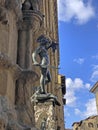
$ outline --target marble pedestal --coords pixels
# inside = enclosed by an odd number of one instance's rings
[[[43,129],[48,130],[56,130],[55,119],[55,108],[53,100],[49,99],[51,100],[46,101],[43,103],[38,103],[34,105],[35,117],[36,128],[38,128],[38,130],[43,130]],[[42,129],[42,125],[44,128]]]

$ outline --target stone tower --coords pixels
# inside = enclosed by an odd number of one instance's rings
[[[35,105],[31,103],[30,98],[34,92],[34,87],[39,84],[39,69],[33,66],[32,65],[32,58],[31,56],[33,51],[36,47],[36,40],[39,35],[44,34],[48,36],[51,39],[57,42],[58,42],[58,33],[57,4],[57,0],[0,0],[0,129],[3,130],[37,130],[36,125],[36,121],[35,116],[36,112],[34,106]],[[59,87],[58,82],[58,69],[54,69],[50,68],[51,73],[52,77],[52,81],[47,87],[47,92],[51,92],[52,93],[58,97],[59,95],[61,106],[55,106],[54,108],[51,102],[48,104],[51,112],[49,112],[53,115],[53,119],[55,126],[55,130],[64,130],[63,107],[63,97],[62,90],[57,88]],[[51,51],[49,51],[50,59],[50,64],[58,68],[59,62],[59,46],[54,55]],[[63,122],[61,126],[59,125],[58,127],[58,122]],[[61,118],[59,120],[59,110],[61,114]],[[55,111],[52,113],[51,109]],[[59,94],[60,91],[60,96]],[[47,107],[47,102],[46,105]]]

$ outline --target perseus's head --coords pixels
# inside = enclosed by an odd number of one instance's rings
[[[37,38],[37,42],[41,44],[39,45],[47,45],[50,41],[48,38],[43,35],[41,35]]]

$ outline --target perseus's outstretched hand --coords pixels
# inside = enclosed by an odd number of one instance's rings
[[[56,48],[57,50],[58,45],[59,44],[53,41],[52,42],[47,49],[52,48],[53,53],[55,53]]]
[[[51,44],[52,50],[55,54],[55,52],[56,48],[57,50],[58,45],[59,44],[52,41],[52,46]]]

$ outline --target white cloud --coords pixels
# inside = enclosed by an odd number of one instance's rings
[[[86,3],[83,2],[83,0],[58,0],[58,12],[59,20],[61,21],[68,22],[73,19],[76,20],[78,24],[83,24],[87,22],[93,17],[95,16],[95,12],[93,6],[92,8],[91,2],[90,0]]]
[[[77,115],[81,116],[82,112],[77,108],[73,111],[75,111],[75,115]]]
[[[79,78],[77,78],[73,80],[71,78],[67,78],[66,81],[66,87],[67,91],[65,96],[66,100],[66,104],[69,106],[75,106],[77,98],[75,95],[75,91],[80,88],[82,87],[82,80]]]
[[[82,64],[84,63],[84,58],[77,58],[79,59],[74,59],[73,61],[81,65]]]
[[[71,78],[67,78],[66,81],[66,87],[69,88],[74,89],[78,89],[82,87],[83,85],[83,81],[79,78],[75,78],[73,81]]]
[[[93,65],[93,72],[91,76],[91,81],[93,82],[97,82],[98,80],[98,65]]]
[[[65,96],[66,100],[66,103],[67,105],[72,107],[76,105],[76,101],[77,97],[75,96],[75,92],[73,90],[69,89],[68,91],[67,89],[67,92]]]
[[[65,106],[64,108],[64,113],[65,117],[69,117],[70,115],[70,114],[67,108]]]
[[[84,118],[86,118],[93,115],[96,115],[97,113],[96,103],[95,98],[91,98],[93,99],[89,99],[87,103],[85,104],[86,110],[82,112],[83,111],[79,111],[81,110],[77,108],[75,110],[75,114],[80,116]]]
[[[93,65],[93,70],[98,70],[98,65]]]
[[[95,55],[91,57],[95,59],[98,60],[98,54]]]
[[[66,89],[66,95],[64,96],[66,99],[66,104],[69,106],[73,107],[74,106],[75,107],[77,99],[77,94],[75,93],[79,90],[80,92],[80,89],[89,89],[90,88],[90,84],[88,83],[84,84],[82,80],[79,78],[75,78],[73,81],[71,78],[67,78],[66,81],[66,87],[67,91]]]
[[[88,83],[86,83],[85,86],[89,91],[91,87],[92,86]]]
[[[91,99],[89,99],[88,103],[84,106],[86,106],[86,111],[84,113],[85,118],[86,117],[90,116],[95,115],[97,114],[96,103],[95,98]]]
[[[97,70],[95,71],[94,71],[91,77],[91,80],[94,82],[98,81],[98,70]]]
[[[80,78],[76,78],[74,81],[74,83],[73,87],[76,89],[82,88],[83,86],[83,82]]]

